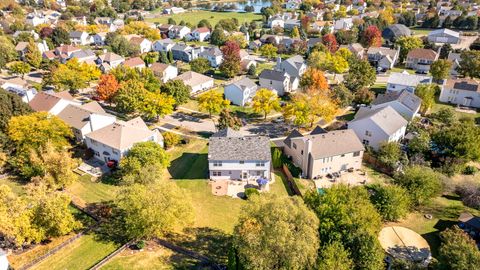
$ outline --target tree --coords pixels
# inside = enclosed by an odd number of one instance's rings
[[[398,163],[402,156],[402,152],[400,146],[397,142],[385,142],[381,144],[377,154],[377,157],[380,162],[392,169],[395,169],[398,164]]]
[[[190,62],[190,66],[192,71],[200,73],[205,73],[211,69],[210,63],[208,60],[208,59],[201,57],[195,59]]]
[[[210,43],[214,45],[221,46],[224,44],[227,39],[223,30],[219,28],[216,28],[211,34],[210,39]]]
[[[341,243],[346,251],[350,254],[349,258],[353,261],[354,266],[353,269],[368,269],[377,270],[384,269],[383,261],[384,257],[384,252],[378,240],[378,234],[382,225],[380,216],[370,201],[368,193],[364,187],[358,187],[350,188],[344,185],[340,184],[325,190],[324,194],[320,194],[316,191],[311,191],[306,194],[304,199],[306,204],[315,212],[320,222],[318,227],[320,243],[330,243],[337,242]],[[344,257],[345,253],[340,256]]]
[[[370,196],[370,200],[377,210],[382,217],[383,221],[396,221],[401,218],[404,218],[408,213],[411,204],[409,195],[405,189],[401,187],[394,185],[387,185],[373,184],[367,188],[372,191]]]
[[[15,46],[10,39],[5,36],[0,36],[0,68],[4,68],[8,62],[15,60],[17,56],[17,53],[15,49]]]
[[[148,52],[148,53],[142,56],[142,58],[146,65],[149,66],[154,63],[157,62],[158,62],[160,56],[158,52]]]
[[[452,63],[449,61],[445,59],[440,59],[434,62],[433,62],[431,66],[430,71],[434,80],[438,82],[440,81],[448,78],[450,74],[450,71],[452,67]]]
[[[304,73],[301,78],[300,81],[300,86],[305,90],[309,90],[319,94],[328,95],[329,91],[328,82],[323,72],[320,70],[313,68],[308,68]]]
[[[35,68],[39,68],[41,64],[42,60],[42,55],[38,47],[33,40],[30,40],[26,48],[25,57],[26,62]]]
[[[143,101],[142,105],[139,110],[146,118],[152,119],[156,119],[165,115],[171,114],[173,111],[173,107],[175,103],[175,99],[171,96],[164,93],[161,93],[145,91],[143,93]]]
[[[439,251],[439,255],[438,258],[442,269],[455,270],[480,269],[480,252],[474,240],[470,236],[457,226],[449,228],[439,234],[442,241]]]
[[[419,134],[409,141],[408,145],[408,149],[410,154],[422,154],[427,152],[430,148],[431,140],[430,135],[427,131],[423,130],[418,130],[417,133]]]
[[[56,27],[53,31],[51,39],[55,46],[60,46],[63,44],[68,45],[71,43],[69,34],[64,28],[60,27]]]
[[[157,183],[148,185],[135,184],[123,188],[119,193],[115,201],[116,206],[119,214],[119,225],[123,230],[124,238],[131,239],[151,239],[157,237],[162,237],[166,234],[190,224],[193,220],[193,210],[184,191],[182,190],[172,181],[163,180]]]
[[[17,95],[0,88],[0,134],[5,132],[8,123],[11,117],[16,116],[24,115],[32,112],[32,110],[28,104],[22,101],[20,97]]]
[[[458,67],[457,70],[461,75],[465,77],[476,78],[480,78],[480,51],[462,51],[461,56],[460,54],[461,59]]]
[[[335,53],[336,52],[338,48],[338,44],[334,34],[327,34],[322,37],[322,42],[328,49],[331,53]]]
[[[363,33],[362,40],[362,44],[366,47],[380,47],[382,44],[382,36],[380,31],[377,26],[373,25],[371,25],[367,27]]]
[[[198,28],[205,27],[211,29],[212,27],[209,20],[205,19],[202,19],[202,21],[201,19],[197,25]]]
[[[422,100],[421,107],[420,109],[422,113],[426,113],[435,103],[435,95],[437,91],[437,86],[433,84],[420,84],[416,87],[415,92],[415,94]]]
[[[354,92],[366,87],[368,87],[374,84],[376,80],[376,74],[375,69],[371,66],[369,62],[365,60],[355,60],[351,61],[350,60],[348,73],[344,77],[344,83],[347,88]]]
[[[313,212],[306,207],[300,198],[296,197],[272,197],[271,196],[254,196],[249,199],[249,203],[244,207],[238,223],[235,227],[234,240],[234,245],[236,249],[239,260],[245,269],[311,269],[316,262],[318,243],[318,220]],[[262,254],[262,260],[258,259],[259,254]]]
[[[161,86],[160,89],[161,92],[171,96],[175,101],[175,106],[178,106],[184,104],[189,100],[190,96],[191,90],[190,86],[186,85],[183,81],[179,80],[171,80]]]
[[[164,138],[165,148],[169,149],[177,145],[181,142],[181,136],[175,133],[171,132],[166,132],[162,134]]]
[[[251,64],[248,68],[247,74],[251,76],[253,76],[257,75],[257,71],[256,66],[255,64]]]
[[[417,37],[413,36],[403,36],[396,39],[395,44],[400,47],[400,54],[399,58],[400,62],[401,62],[405,61],[407,54],[413,49],[417,48],[421,48],[423,47],[423,43],[421,39]]]
[[[362,88],[356,91],[354,95],[354,101],[358,104],[370,104],[375,98],[375,93],[369,89],[365,87],[366,88]]]
[[[170,49],[167,53],[167,56],[170,63],[174,63],[173,54],[173,53]]]
[[[354,96],[352,92],[342,83],[335,86],[332,89],[333,98],[334,98],[339,106],[343,108],[348,106],[353,102]]]
[[[321,94],[313,95],[309,95],[301,93],[298,93],[292,98],[292,102],[286,105],[283,110],[283,117],[298,126],[302,126],[307,124],[311,127],[322,118],[327,122],[331,121],[334,117],[336,113],[337,109],[336,105],[328,96],[320,95]]]
[[[332,243],[328,243],[324,245],[321,245],[320,250],[319,248],[318,270],[348,270],[353,269],[353,262],[350,253],[343,246],[341,242],[337,241],[333,241]]]
[[[267,115],[273,110],[278,110],[280,106],[279,101],[279,99],[275,92],[272,91],[268,89],[263,88],[263,89],[258,90],[252,100],[252,107],[255,113],[263,113],[264,115],[264,119],[266,119]]]
[[[223,60],[219,68],[220,70],[225,76],[230,78],[236,75],[240,72],[241,68],[240,63],[240,49],[239,45],[235,42],[231,41],[227,41],[224,46],[220,47],[223,55]]]
[[[235,130],[239,130],[243,125],[241,119],[231,114],[231,112],[227,109],[229,108],[224,108],[220,113],[217,128],[218,130],[222,130],[227,128],[231,128]]]
[[[143,168],[149,168],[150,173],[160,177],[165,168],[169,166],[169,156],[161,146],[160,144],[152,141],[142,142],[134,144],[125,157],[120,160],[120,166],[122,178],[121,183],[125,185],[139,184],[151,184],[151,182],[145,182],[146,179],[141,177]],[[158,181],[162,179],[153,179],[153,181]]]
[[[294,38],[299,38],[300,36],[300,34],[298,29],[296,26],[292,29],[291,33],[291,37]]]
[[[143,105],[144,95],[145,97],[146,90],[142,82],[135,80],[128,80],[121,83],[117,92],[114,97],[114,101],[116,104],[116,108],[119,112],[128,113],[132,113],[136,111],[140,111]]]
[[[86,63],[79,63],[77,59],[73,58],[66,63],[59,65],[51,71],[50,79],[51,83],[59,89],[68,90],[72,92],[76,92],[80,89],[88,87],[90,82],[99,78],[101,74],[101,72],[95,65],[91,65]]]
[[[208,112],[211,119],[213,114],[217,114],[219,113],[224,109],[229,107],[230,103],[230,101],[226,100],[224,100],[222,94],[218,92],[210,90],[202,94],[198,97],[199,109],[202,111]]]
[[[42,28],[41,29],[39,32],[40,38],[43,39],[50,38],[52,35],[54,30],[53,29],[53,28],[47,26]]]
[[[125,37],[121,35],[116,32],[111,32],[113,33],[108,33],[106,36],[105,43],[111,48],[113,52],[122,56],[131,56],[138,55],[140,51],[140,50],[139,46],[137,46],[129,42]]]
[[[104,101],[111,102],[118,91],[120,85],[119,84],[115,77],[111,74],[103,74],[105,75],[101,75],[99,82],[96,88],[96,94],[99,99]]]
[[[454,110],[455,109],[453,109],[449,107],[445,107],[440,109],[436,112],[430,115],[433,120],[437,120],[440,124],[446,126],[450,126],[454,124],[458,121],[457,116]]]
[[[453,50],[451,45],[448,43],[446,43],[442,45],[440,49],[440,54],[439,58],[442,59],[447,59],[449,54]]]
[[[261,55],[267,58],[272,59],[276,57],[277,55],[278,48],[271,44],[266,44],[260,47],[260,51]]]
[[[8,63],[8,67],[11,73],[21,75],[22,79],[23,79],[25,74],[27,74],[31,71],[31,67],[28,63],[20,61],[16,61],[9,64]]]
[[[433,140],[443,155],[453,157],[467,161],[476,161],[480,159],[480,149],[478,146],[478,142],[480,139],[480,128],[472,121],[463,121],[451,124],[440,129],[433,134]]]
[[[427,202],[432,198],[438,195],[442,190],[442,184],[440,180],[439,175],[429,167],[415,165],[406,167],[403,172],[398,174],[394,178],[394,183],[406,189],[408,193],[412,200],[413,204],[417,205],[422,205]]]

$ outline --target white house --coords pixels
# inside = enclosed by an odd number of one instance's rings
[[[135,68],[142,69],[146,67],[145,62],[139,57],[133,57],[126,60],[122,63],[122,65],[130,68]]]
[[[80,64],[81,63],[95,64],[95,61],[97,58],[96,54],[90,49],[83,49],[79,51],[72,53],[71,58],[76,58]]]
[[[398,61],[400,50],[396,49],[392,49],[384,47],[370,47],[367,51],[367,57],[368,61],[376,67],[378,67],[384,69],[389,69],[393,68],[397,61]]]
[[[209,31],[211,30],[206,27],[201,27],[194,30],[189,34],[187,35],[187,39],[189,40],[193,40],[202,42],[208,40],[210,37],[211,32]]]
[[[279,58],[281,57],[277,58],[276,70],[282,71],[287,73],[290,77],[290,81],[291,87],[289,88],[293,91],[297,89],[298,89],[300,79],[302,75],[303,75],[307,68],[307,66],[303,56],[299,55],[295,55],[283,61]]]
[[[439,43],[458,44],[460,41],[460,33],[447,29],[442,29],[434,30],[428,33],[428,41],[432,42],[433,43]]]
[[[251,102],[251,101],[257,90],[258,86],[250,79],[246,77],[225,86],[224,91],[225,99],[230,100],[233,104],[241,106],[245,106],[245,104]]]
[[[69,105],[79,105],[80,103],[75,101],[71,95],[66,91],[56,93],[54,92],[47,92],[43,91],[36,94],[30,102],[28,103],[33,110],[38,112],[41,111],[47,112],[53,115],[57,115]]]
[[[107,52],[102,55],[99,55],[98,59],[96,61],[102,71],[103,72],[107,72],[111,69],[116,67],[125,61],[123,57],[112,52]]]
[[[2,249],[0,249],[0,270],[8,270],[9,268],[9,264],[7,256],[7,253]]]
[[[210,89],[214,87],[214,79],[196,72],[190,71],[188,71],[174,78],[176,80],[180,80],[184,82],[186,86],[187,85],[191,87],[191,94],[194,95],[198,93],[199,92],[204,91]]]
[[[170,8],[165,8],[163,11],[164,14],[170,14],[170,15],[183,13],[187,11],[183,8],[181,7],[172,7]]]
[[[93,43],[98,46],[102,46],[105,45],[106,34],[108,33],[104,32],[99,32],[101,33],[97,33],[92,37],[93,39]]]
[[[178,76],[178,71],[177,67],[170,65],[162,63],[153,63],[149,68],[153,71],[154,75],[158,78],[164,83]]]
[[[203,51],[198,54],[198,57],[201,57],[207,59],[209,62],[211,67],[215,67],[213,68],[219,67],[223,60],[223,55],[219,48],[215,46],[210,48],[205,48]]]
[[[453,64],[452,65],[450,73],[451,75],[456,76],[459,74],[457,70],[460,66],[461,58],[461,54],[459,53],[449,52],[447,60],[449,61]]]
[[[428,84],[432,83],[432,77],[422,75],[410,74],[405,71],[400,73],[396,72],[392,72],[389,77],[387,83],[387,92],[398,92],[404,90],[404,89],[412,93],[414,93],[416,87],[420,84]]]
[[[354,130],[357,135],[365,146],[369,146],[377,151],[383,142],[399,142],[404,137],[408,121],[390,106],[383,107],[374,109],[363,107],[356,114],[354,119],[348,123],[348,128]]]
[[[460,78],[456,79],[448,79],[442,87],[441,92],[439,99],[441,102],[450,103],[462,106],[469,107],[480,108],[480,85],[479,81],[471,79],[465,78]]]
[[[342,30],[350,30],[354,26],[353,19],[351,18],[341,18],[343,19],[336,20],[334,23],[334,29],[335,31]]]
[[[279,96],[283,96],[286,93],[291,91],[290,76],[286,72],[275,70],[269,70],[265,69],[260,73],[259,78],[259,83],[262,88],[265,88],[275,90]]]
[[[75,45],[86,45],[91,44],[91,39],[88,33],[83,31],[73,31],[69,33],[71,43]]]
[[[152,50],[152,42],[149,40],[145,38],[139,36],[133,35],[128,35],[130,36],[126,36],[131,45],[138,46],[140,53],[144,53],[149,52]]]
[[[383,94],[379,94],[375,100],[371,104],[371,108],[374,109],[383,107],[390,106],[406,119],[410,121],[417,116],[420,109],[421,103],[421,99],[417,96],[415,94],[411,93],[406,90],[404,90],[397,92],[390,92]]]
[[[268,23],[267,23],[269,28],[273,28],[277,27],[282,28],[284,27],[284,19],[279,16],[273,16],[268,19]]]
[[[12,77],[14,78],[0,79],[0,88],[4,89],[5,90],[16,94],[21,97],[22,101],[27,103],[31,101],[37,93],[36,89],[31,87],[29,83],[25,80],[22,79],[18,77]]]
[[[141,118],[139,117],[126,122],[123,121],[119,121],[96,130],[85,135],[85,142],[88,148],[92,150],[96,159],[106,162],[113,160],[118,162],[133,146],[135,144],[140,142],[153,141],[163,146],[163,136],[156,130],[150,130]]]
[[[251,136],[245,137],[237,132],[230,129],[226,129],[218,132],[209,139],[208,162],[210,179],[215,180],[256,180],[261,178],[266,179],[270,179],[271,169],[271,164],[270,141],[268,137],[260,136]]]
[[[176,43],[170,39],[161,39],[163,40],[158,40],[153,43],[152,47],[153,51],[160,52],[164,52],[166,53],[171,50],[173,46],[175,46]]]
[[[174,26],[169,30],[168,35],[168,37],[172,39],[179,38],[177,39],[182,39],[188,34],[191,32],[191,29],[185,26]]]
[[[76,140],[80,142],[84,140],[85,135],[89,133],[114,123],[117,117],[106,113],[103,109],[98,103],[94,101],[83,105],[67,105],[57,116],[61,119],[72,128],[73,132],[75,136]]]

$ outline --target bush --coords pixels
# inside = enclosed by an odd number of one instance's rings
[[[245,192],[245,197],[248,199],[255,195],[260,195],[260,191],[259,193],[258,189],[254,188],[246,188],[244,194]]]
[[[472,182],[468,183],[466,183],[460,186],[457,186],[454,192],[460,196],[462,201],[466,206],[480,210],[480,187],[479,185]]]
[[[274,148],[272,152],[272,164],[274,168],[279,168],[281,167],[283,162],[282,161],[282,153],[278,148]]]
[[[400,186],[392,185],[383,185],[375,184],[368,187],[370,191],[370,199],[372,203],[385,221],[395,221],[401,218],[405,217],[409,210],[411,202],[408,194],[406,190]]]
[[[476,167],[472,166],[469,165],[468,167],[467,165],[463,171],[463,174],[469,175],[473,175],[477,173],[478,171],[478,169]]]
[[[412,200],[413,204],[417,205],[422,205],[424,204],[434,197],[439,195],[442,191],[443,187],[439,174],[428,167],[420,166],[410,166],[405,168],[403,172],[395,175],[394,179],[394,183],[406,189]]]
[[[165,132],[163,135],[164,138],[165,148],[168,148],[167,149],[179,144],[181,142],[181,138],[180,135],[177,134],[172,132]]]
[[[136,248],[140,250],[145,248],[146,244],[145,241],[141,240],[136,243]]]

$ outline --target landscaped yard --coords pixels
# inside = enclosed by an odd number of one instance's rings
[[[215,26],[220,20],[224,19],[228,19],[237,18],[240,24],[242,24],[246,22],[250,22],[256,20],[261,20],[262,18],[261,14],[248,13],[226,12],[219,12],[199,10],[193,10],[195,11],[187,12],[182,14],[166,15],[162,15],[156,18],[150,18],[145,20],[153,23],[157,22],[161,24],[167,24],[169,17],[175,20],[177,24],[184,20],[185,23],[189,23],[195,26],[199,23],[198,22],[204,19],[208,20],[212,26]]]
[[[452,105],[439,102],[438,99],[437,99],[435,104],[433,106],[430,111],[430,113],[434,113],[438,111],[443,108],[450,108],[454,109],[456,114],[458,118],[473,118],[475,119],[480,117],[480,113],[478,112],[474,113],[470,113],[460,112],[455,110],[455,105]]]
[[[87,269],[92,266],[117,249],[120,245],[112,242],[108,242],[101,240],[99,240],[95,234],[89,234],[83,236],[61,250],[57,253],[51,256],[32,269],[41,270],[41,269],[50,270],[79,269]]]
[[[71,194],[75,201],[79,199],[84,203],[88,204],[109,201],[114,199],[118,187],[113,185],[107,184],[102,183],[98,181],[92,181],[92,177],[88,175],[84,175],[79,177],[78,181],[74,182],[71,186],[66,189]]]

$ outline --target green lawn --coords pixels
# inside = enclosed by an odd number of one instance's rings
[[[95,234],[89,234],[83,236],[61,250],[57,253],[51,256],[32,269],[40,270],[44,269],[49,270],[79,269],[88,269],[118,248],[120,246],[112,242],[107,242],[100,240],[98,240]]]
[[[118,187],[112,185],[106,184],[96,181],[92,181],[91,176],[87,175],[79,177],[78,181],[74,182],[67,190],[75,199],[81,199],[86,204],[95,203],[109,201],[114,199]]]
[[[173,18],[177,24],[184,20],[185,23],[189,23],[195,26],[199,23],[198,22],[204,19],[208,20],[213,28],[220,20],[225,19],[237,18],[240,24],[242,24],[246,22],[250,22],[256,20],[261,20],[262,18],[261,14],[248,13],[226,12],[219,12],[199,10],[193,10],[195,11],[187,12],[182,14],[166,15],[162,15],[156,18],[147,19],[146,21],[154,23],[158,22],[161,24],[166,24],[169,18]]]
[[[434,113],[438,111],[443,108],[453,108],[458,118],[473,118],[475,119],[480,117],[480,114],[477,110],[477,113],[468,113],[456,111],[454,105],[447,104],[439,102],[438,99],[437,99],[435,104],[433,106],[430,111],[430,113]]]
[[[372,85],[370,89],[378,95],[379,94],[381,94],[385,92],[386,90],[386,85],[388,84],[384,83],[377,83],[373,85]]]

